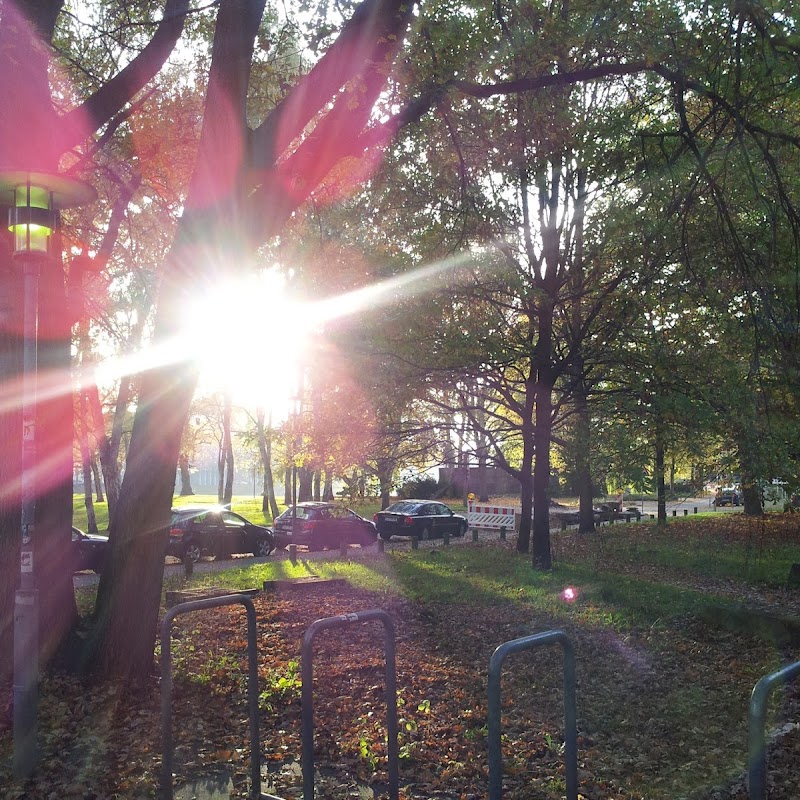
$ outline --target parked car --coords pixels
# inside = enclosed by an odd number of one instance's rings
[[[304,501],[289,508],[277,517],[272,524],[278,546],[285,547],[289,544],[305,545],[311,550],[321,550],[325,548],[338,548],[343,543],[367,546],[375,543],[377,536],[375,525],[348,508],[327,502],[313,501]]]
[[[71,530],[71,548],[73,568],[74,572],[90,570],[100,574],[104,567],[109,545],[107,536],[88,534],[73,526]]]
[[[187,558],[196,563],[202,555],[211,555],[221,560],[228,558],[233,554],[251,553],[255,556],[268,556],[275,548],[274,536],[270,529],[252,522],[222,506],[185,506],[172,509],[167,554],[183,560]]]
[[[465,516],[454,513],[444,502],[408,499],[394,503],[372,517],[380,537],[388,541],[393,535],[416,536],[420,538],[442,537],[445,532],[452,536],[463,536],[469,527]]]
[[[732,486],[727,487],[722,487],[717,489],[714,499],[714,505],[718,507],[726,505],[739,506],[741,502],[741,496],[738,487]]]

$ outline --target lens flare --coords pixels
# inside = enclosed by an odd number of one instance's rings
[[[578,590],[571,586],[564,589],[561,594],[561,599],[568,603],[572,603],[576,601],[578,597]]]

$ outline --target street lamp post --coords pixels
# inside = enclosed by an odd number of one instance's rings
[[[39,660],[39,600],[35,566],[35,525],[37,494],[37,449],[36,444],[38,317],[39,279],[42,266],[48,261],[51,235],[58,225],[58,209],[88,202],[95,197],[94,189],[84,183],[64,176],[25,172],[0,173],[0,193],[10,193],[8,228],[14,235],[14,260],[23,266],[23,346],[21,486],[21,534],[19,583],[15,595],[14,616],[13,695],[13,768],[15,777],[25,779],[33,773],[39,759],[37,735]]]

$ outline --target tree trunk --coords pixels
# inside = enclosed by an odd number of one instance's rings
[[[305,467],[300,467],[298,470],[298,502],[306,502],[312,500],[313,484],[313,479],[314,475],[313,471]]]
[[[330,470],[325,470],[324,482],[323,497],[323,501],[331,502],[334,500],[333,481],[333,477]]]
[[[130,379],[123,375],[117,399],[117,408],[114,414],[111,436],[106,435],[103,414],[97,386],[93,384],[87,386],[85,394],[87,398],[92,419],[93,429],[100,460],[108,505],[109,521],[113,516],[119,494],[120,482],[119,453],[123,432],[123,422],[130,399]],[[119,409],[124,405],[124,411]]]
[[[289,466],[285,468],[284,485],[284,505],[287,507],[291,506],[293,503],[294,467]]]
[[[577,368],[578,384],[575,389],[576,395],[575,450],[575,469],[576,481],[579,499],[579,533],[585,533],[593,531],[595,526],[593,508],[593,490],[591,474],[590,443],[590,419],[587,398],[586,387],[582,377],[584,367],[582,358]]]
[[[93,456],[91,459],[91,468],[94,484],[96,502],[100,503],[105,502],[104,491],[101,472],[99,467],[97,458]]]
[[[87,532],[93,534],[98,534],[98,529],[93,498],[93,483],[92,456],[90,447],[88,425],[88,403],[84,392],[80,391],[78,395],[80,414],[78,429],[83,484],[84,504],[87,516]]]
[[[321,474],[319,471],[315,471],[313,475],[313,495],[315,501],[320,501],[321,497]]]
[[[655,489],[657,497],[657,521],[659,525],[666,525],[667,521],[666,506],[665,465],[665,451],[663,427],[657,419],[656,424],[655,455],[654,464],[654,477]]]
[[[532,519],[533,515],[533,464],[535,444],[533,419],[532,418],[534,403],[532,380],[526,381],[526,392],[524,416],[521,423],[522,443],[523,450],[519,476],[521,513],[520,526],[517,543],[517,552],[526,553],[530,552]]]
[[[82,470],[84,485],[84,504],[86,509],[87,519],[87,532],[93,534],[98,534],[98,528],[94,506],[92,487],[92,475],[91,456],[86,442],[82,440],[81,447]],[[81,439],[84,440],[84,434]]]
[[[275,495],[273,474],[271,465],[272,453],[272,419],[271,412],[265,428],[265,414],[263,408],[258,408],[256,412],[256,424],[257,438],[264,476],[262,500],[262,511],[265,517],[269,514],[273,519],[278,516],[279,511]]]
[[[533,477],[533,566],[540,570],[550,570],[552,566],[550,535],[550,505],[549,498],[550,476],[550,452],[552,421],[552,391],[553,387],[552,374],[549,365],[540,368],[536,387],[536,407],[535,432],[536,450]],[[549,330],[542,331],[540,322],[540,337],[552,335]]]
[[[191,496],[195,494],[191,484],[190,462],[188,454],[184,452],[180,454],[178,462],[181,486],[179,496]]]

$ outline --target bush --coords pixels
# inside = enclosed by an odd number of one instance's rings
[[[433,478],[429,477],[428,478],[414,479],[408,481],[401,486],[398,491],[398,496],[402,499],[414,498],[424,500],[435,498],[441,496],[442,492],[438,481]]]

